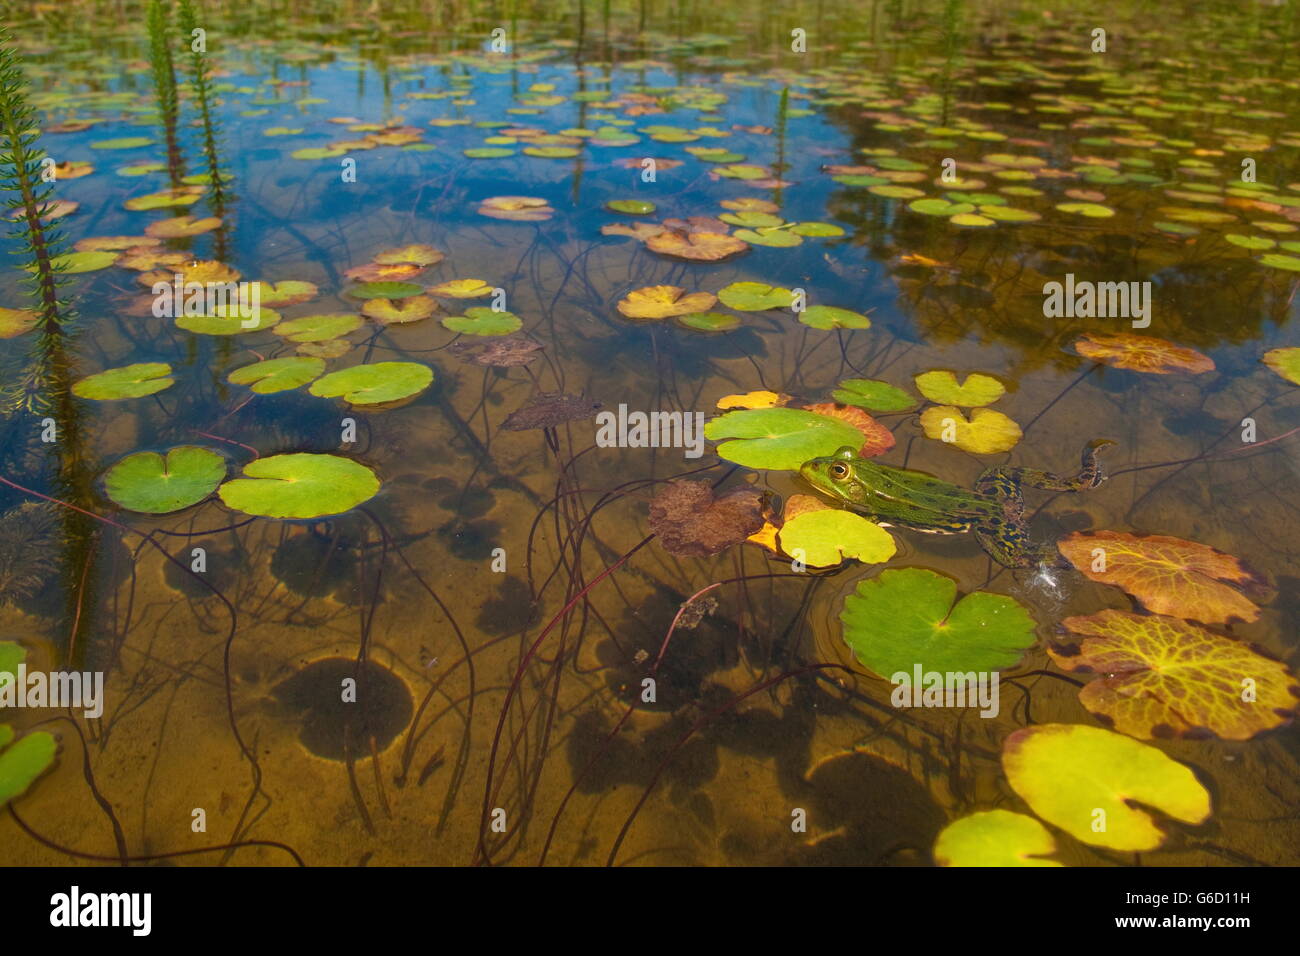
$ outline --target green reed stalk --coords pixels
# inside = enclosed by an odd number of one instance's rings
[[[147,15],[147,25],[150,41],[150,61],[160,121],[163,127],[166,139],[169,175],[174,188],[180,186],[184,175],[183,162],[178,140],[178,94],[168,28],[168,15],[161,0],[151,0]]]
[[[193,35],[197,27],[197,16],[191,0],[180,0],[178,18],[182,33],[189,46],[189,82],[199,109],[204,131],[203,149],[207,160],[210,186],[219,217],[224,199],[222,174],[218,146],[220,131],[212,115],[210,93],[211,95],[210,68],[207,59],[206,43]]]

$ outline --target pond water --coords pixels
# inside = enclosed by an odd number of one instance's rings
[[[1080,866],[1300,863],[1297,655],[1297,278],[1300,273],[1300,12],[1295,3],[1091,4],[973,2],[205,3],[195,42],[175,8],[161,38],[179,89],[174,133],[161,122],[146,8],[121,1],[5,9],[45,151],[59,164],[50,197],[66,260],[59,325],[36,313],[3,313],[0,532],[0,640],[19,644],[27,671],[103,674],[102,715],[71,706],[4,709],[17,734],[55,734],[59,752],[0,818],[0,863],[109,865],[127,856],[182,865],[887,864],[1000,861],[970,850],[981,832],[1005,852]],[[1102,438],[1105,482],[1077,494],[1023,485],[1036,562],[1004,568],[973,533],[923,534],[1004,497],[915,498],[887,531],[829,510],[795,535],[793,520],[820,501],[797,468],[847,442],[867,458],[973,489],[983,470],[1004,464],[1073,476],[1085,445]],[[890,662],[927,663],[999,678],[998,706],[898,706]],[[188,314],[158,303],[175,274],[205,290],[258,281],[262,316]],[[604,423],[618,408],[711,423],[659,448]],[[41,310],[26,293],[21,225],[0,283],[0,308]],[[207,450],[186,461],[148,456],[184,446]]]

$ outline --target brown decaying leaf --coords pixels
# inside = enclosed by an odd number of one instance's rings
[[[740,543],[763,527],[763,494],[751,488],[740,488],[716,497],[708,482],[679,480],[668,483],[650,503],[649,527],[670,554],[682,557],[709,557]]]
[[[483,366],[500,367],[513,367],[528,364],[537,358],[536,353],[545,347],[524,333],[515,333],[508,336],[493,338],[483,343],[457,342],[448,347],[448,351],[461,361],[470,362]]]
[[[507,430],[518,431],[548,428],[569,422],[592,418],[600,407],[600,403],[583,397],[557,392],[537,394],[505,419],[501,427]]]

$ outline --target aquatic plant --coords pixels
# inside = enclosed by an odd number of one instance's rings
[[[167,154],[167,169],[173,188],[180,188],[185,175],[183,158],[178,140],[179,100],[173,60],[168,11],[162,0],[150,0],[146,20],[150,44],[150,63],[159,122],[164,132]]]
[[[220,130],[212,111],[210,69],[207,57],[206,40],[194,35],[199,29],[197,16],[192,0],[179,0],[178,21],[184,41],[188,41],[190,50],[188,76],[203,126],[203,147],[208,167],[208,184],[212,193],[214,210],[219,218],[224,215],[226,177],[222,168],[218,149]],[[217,258],[225,258],[220,252]]]

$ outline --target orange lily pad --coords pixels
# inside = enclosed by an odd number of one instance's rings
[[[198,218],[186,215],[156,222],[149,225],[146,229],[146,235],[153,238],[174,238],[194,236],[214,230],[220,227],[222,220],[217,217],[208,217]]]
[[[1136,371],[1161,374],[1184,372],[1197,374],[1214,370],[1215,365],[1212,359],[1192,348],[1180,346],[1163,339],[1126,333],[1103,334],[1099,333],[1088,333],[1075,342],[1075,349],[1083,356],[1114,367]]]
[[[1300,698],[1300,685],[1283,663],[1262,655],[1243,642],[1180,619],[1108,609],[1093,615],[1069,617],[1060,623],[1063,630],[1080,641],[1047,648],[1052,659],[1065,670],[1103,675],[1082,688],[1078,700],[1093,714],[1115,730],[1137,738],[1216,735],[1225,739],[1245,740],[1294,718]]]
[[[749,244],[732,236],[720,233],[702,232],[687,233],[666,230],[655,235],[647,237],[645,241],[647,248],[665,255],[693,261],[718,261],[749,249]]]
[[[617,304],[618,311],[629,318],[648,319],[658,319],[706,311],[717,302],[716,296],[707,292],[686,293],[684,289],[675,286],[661,285],[633,290]]]
[[[399,280],[409,278],[419,274],[423,270],[424,266],[411,262],[401,262],[390,264],[373,262],[347,270],[344,274],[349,279],[363,283]]]
[[[867,458],[882,454],[894,446],[895,438],[892,432],[862,409],[855,406],[834,402],[828,402],[803,406],[805,410],[839,419],[859,430],[864,436],[865,441],[862,447],[857,453],[858,457]]]
[[[547,200],[533,197],[507,196],[487,198],[481,202],[477,210],[480,214],[494,218],[511,221],[529,221],[533,222],[549,220],[556,212]]]
[[[413,244],[405,246],[386,250],[373,257],[373,263],[385,265],[414,264],[422,267],[435,265],[443,260],[444,254],[431,246],[422,244]]]
[[[1076,532],[1058,542],[1058,549],[1076,568],[1092,580],[1121,588],[1153,613],[1189,618],[1208,624],[1226,623],[1234,618],[1249,622],[1258,619],[1260,611],[1246,593],[1261,595],[1268,589],[1264,579],[1240,560],[1209,546],[1175,537],[1156,535],[1144,536],[1114,531]]]

